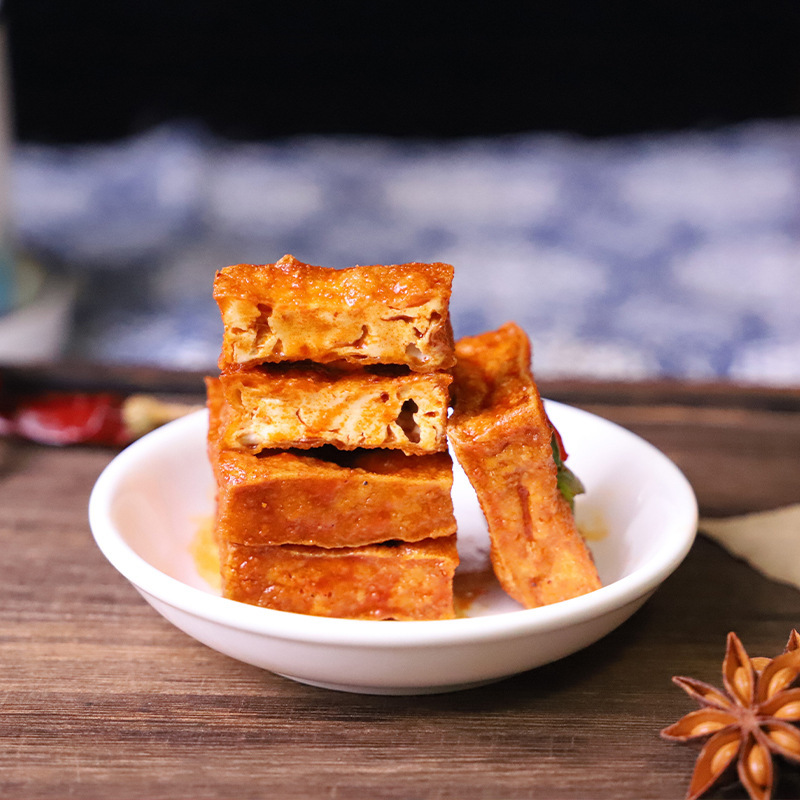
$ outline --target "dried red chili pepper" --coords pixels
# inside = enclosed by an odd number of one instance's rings
[[[12,421],[14,433],[26,439],[53,445],[66,445],[80,443],[93,443],[113,445],[123,445],[131,440],[125,428],[121,412],[122,398],[109,393],[73,393],[51,392],[32,398],[24,399],[17,405]]]
[[[106,392],[47,392],[42,394],[12,398],[5,396],[0,406],[0,434],[17,436],[44,444],[60,446],[85,443],[115,446],[122,446],[164,423],[194,410],[195,406],[164,402],[156,398],[144,395],[124,396]]]

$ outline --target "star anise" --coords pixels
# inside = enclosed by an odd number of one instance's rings
[[[677,676],[673,677],[674,682],[701,704],[702,708],[689,713],[660,733],[664,738],[683,742],[710,736],[698,757],[685,800],[696,800],[719,780],[737,757],[737,770],[739,779],[752,800],[770,800],[775,779],[773,755],[778,755],[800,765],[800,729],[791,723],[800,721],[800,688],[791,688],[800,673],[800,634],[793,630],[783,654],[774,658],[750,658],[736,634],[729,632],[722,673],[725,692],[699,680]]]

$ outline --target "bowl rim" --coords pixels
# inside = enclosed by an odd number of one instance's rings
[[[566,404],[545,400],[547,408],[562,408],[612,427],[616,435],[633,438],[670,472],[685,505],[685,517],[674,522],[675,533],[642,565],[629,574],[590,593],[539,608],[523,609],[476,617],[422,621],[394,621],[377,625],[376,621],[319,617],[247,605],[193,587],[163,572],[136,553],[113,523],[111,513],[114,497],[129,468],[170,438],[181,439],[199,424],[199,416],[207,416],[207,410],[198,410],[145,435],[121,451],[101,472],[91,492],[88,509],[90,529],[96,544],[111,565],[145,597],[197,618],[246,633],[297,642],[374,648],[437,647],[521,637],[580,624],[638,601],[655,590],[666,577],[674,571],[687,555],[696,537],[698,518],[697,500],[688,479],[668,457],[649,442],[614,422]]]

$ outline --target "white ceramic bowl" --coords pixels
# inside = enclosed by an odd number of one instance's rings
[[[474,602],[465,618],[442,621],[383,622],[320,618],[259,608],[222,598],[201,576],[192,549],[199,530],[212,514],[214,487],[205,451],[206,412],[196,412],[143,437],[118,455],[101,474],[90,497],[89,518],[95,540],[106,557],[166,619],[201,642],[232,657],[298,681],[339,690],[370,693],[409,694],[448,691],[497,680],[564,657],[598,640],[632,615],[685,557],[695,537],[698,507],[690,485],[675,465],[649,443],[613,423],[569,406],[547,402],[548,413],[565,440],[570,465],[588,489],[576,502],[576,516],[588,538],[604,587],[592,593],[542,608],[523,610],[496,587]],[[486,555],[486,527],[474,495],[462,472],[457,467],[453,492],[463,562],[470,567]]]

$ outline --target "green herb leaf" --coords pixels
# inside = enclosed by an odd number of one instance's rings
[[[563,463],[556,436],[554,434],[551,440],[553,455],[557,468],[557,481],[558,489],[573,511],[574,511],[574,499],[576,495],[585,493],[585,488],[579,478]]]

